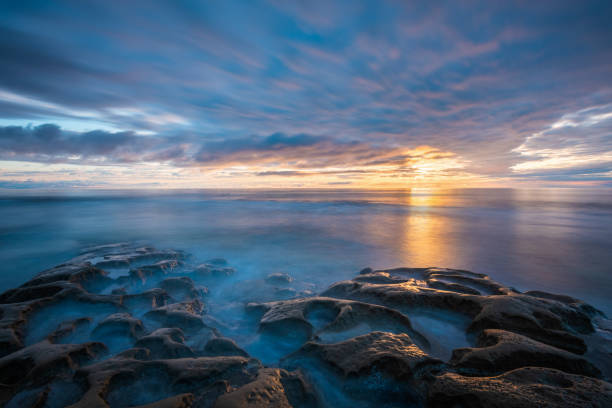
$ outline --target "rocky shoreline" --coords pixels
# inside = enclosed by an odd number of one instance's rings
[[[253,302],[243,305],[259,345],[274,355],[274,363],[263,361],[230,338],[208,313],[208,291],[236,272],[221,258],[194,265],[184,252],[115,244],[86,249],[79,257],[37,275],[23,285],[0,294],[0,405],[8,407],[249,407],[388,406],[457,407],[612,407],[612,322],[594,307],[568,296],[536,292],[521,293],[480,274],[467,271],[436,268],[363,269],[353,280],[338,282],[319,294],[291,289],[292,277],[281,273],[270,275],[265,283],[288,299],[266,302]]]

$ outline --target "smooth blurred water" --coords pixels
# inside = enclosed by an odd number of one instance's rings
[[[251,280],[279,271],[287,272],[300,281],[314,285],[314,291],[322,290],[335,281],[351,278],[363,267],[385,268],[399,266],[435,266],[466,269],[487,274],[520,290],[535,289],[567,294],[586,300],[610,315],[612,310],[612,192],[608,190],[561,189],[545,190],[480,189],[435,191],[417,190],[395,191],[170,191],[150,193],[90,192],[70,195],[24,196],[0,197],[0,291],[19,285],[39,271],[67,260],[85,246],[123,241],[143,241],[161,248],[184,249],[198,258],[224,257],[238,269],[238,279]]]

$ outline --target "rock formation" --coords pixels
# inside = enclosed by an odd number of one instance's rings
[[[244,303],[245,325],[237,328],[210,315],[209,294],[217,283],[240,275],[224,258],[195,264],[184,252],[143,247],[122,243],[89,248],[73,260],[41,273],[19,287],[0,294],[0,405],[11,407],[311,407],[327,406],[518,407],[610,407],[612,398],[612,324],[596,308],[568,296],[536,292],[520,293],[485,276],[467,271],[433,268],[364,269],[353,280],[338,282],[318,295],[291,287],[295,279],[284,273],[269,274],[263,281],[280,300]]]

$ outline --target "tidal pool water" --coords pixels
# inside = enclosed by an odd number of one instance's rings
[[[197,259],[224,257],[238,270],[232,282],[211,295],[223,300],[218,307],[231,309],[251,300],[272,300],[276,295],[256,282],[271,273],[284,272],[294,277],[293,287],[318,293],[335,281],[352,278],[363,267],[384,268],[403,266],[421,267],[432,266],[465,269],[488,274],[494,279],[522,290],[538,290],[573,295],[612,315],[612,192],[607,190],[561,189],[539,190],[479,189],[460,190],[349,191],[345,190],[251,191],[172,191],[150,192],[93,191],[69,194],[7,195],[0,197],[0,291],[19,285],[38,272],[76,256],[81,248],[93,245],[126,241],[138,241],[161,248],[183,249]]]

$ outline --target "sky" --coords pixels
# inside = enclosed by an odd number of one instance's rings
[[[387,188],[583,186],[612,188],[612,3],[608,1],[457,1],[441,2],[379,1],[315,1],[34,1],[1,1],[0,6],[0,189],[179,188]]]

